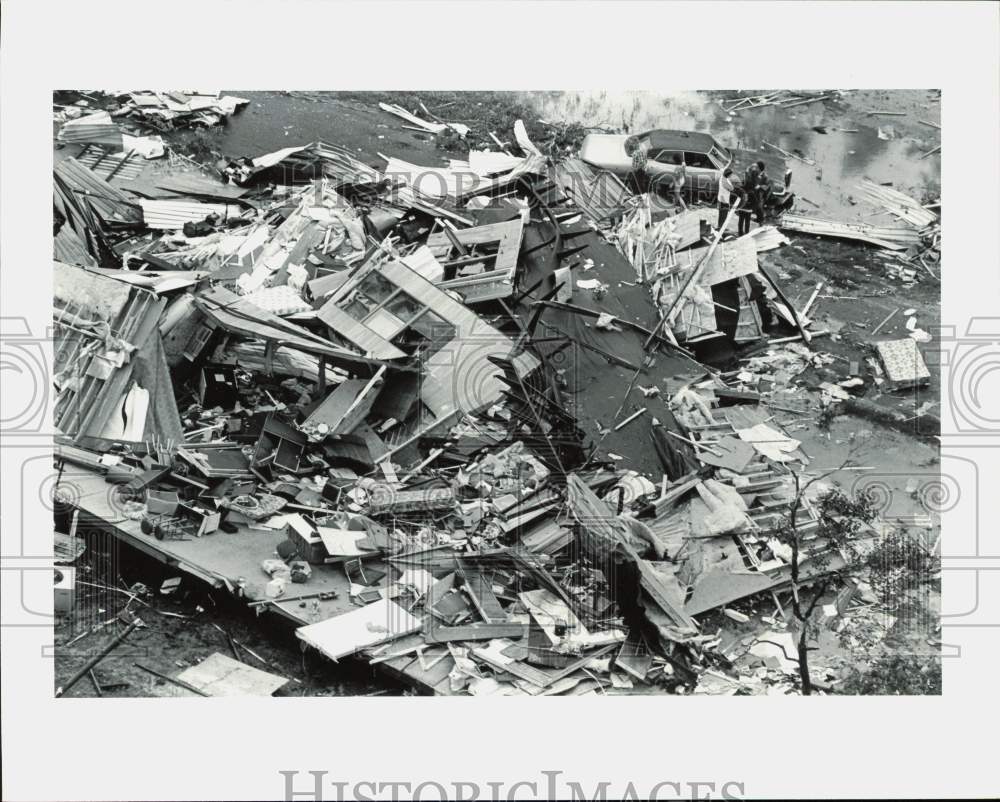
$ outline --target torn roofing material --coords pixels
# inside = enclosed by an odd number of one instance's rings
[[[138,452],[150,448],[148,444],[161,438],[177,443],[181,438],[180,419],[157,325],[165,302],[149,292],[95,272],[56,262],[54,266],[56,306],[54,360],[58,393],[54,416],[57,428],[80,444],[130,442]]]
[[[84,203],[96,213],[103,224],[110,226],[141,226],[143,222],[141,207],[131,197],[99,177],[72,157],[57,162],[54,168],[57,207],[68,220],[72,219],[72,211],[67,215],[67,209],[73,209]]]
[[[378,360],[369,359],[345,349],[336,347],[326,340],[267,311],[260,309],[245,298],[221,287],[216,287],[197,295],[196,303],[215,323],[228,331],[250,337],[263,339],[310,353],[325,359],[334,364],[369,372],[373,372],[386,363]],[[409,369],[400,364],[399,369]]]

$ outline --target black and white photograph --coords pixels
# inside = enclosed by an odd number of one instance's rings
[[[654,92],[57,91],[54,95],[54,250],[55,534],[58,553],[55,693],[119,696],[253,694],[329,695],[940,694],[939,506],[948,500],[938,469],[939,364],[929,355],[941,314],[940,90],[765,90]],[[116,661],[115,648],[146,651],[144,661]],[[84,645],[115,644],[99,661]]]
[[[1000,7],[987,3],[378,2],[188,3],[148,10],[110,0],[68,10],[13,8],[3,29],[2,411],[4,799],[680,799],[993,797],[999,791],[978,719],[994,706],[1000,551],[995,534],[1000,333],[997,221],[1000,217]],[[817,760],[839,766],[836,779],[816,777]]]

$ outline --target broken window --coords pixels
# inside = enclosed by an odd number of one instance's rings
[[[381,304],[390,298],[397,290],[396,286],[392,283],[376,270],[369,273],[360,283],[357,292],[362,293],[370,299],[376,304]]]
[[[730,154],[723,149],[717,147],[713,147],[710,152],[710,156],[714,162],[716,167],[721,169],[727,166],[731,159]]]
[[[410,295],[404,291],[400,290],[386,305],[386,308],[405,324],[409,324],[425,307]]]
[[[422,354],[426,357],[440,350],[444,346],[457,338],[458,333],[456,328],[434,312],[428,309],[425,313],[416,318],[410,326],[411,330],[423,340]]]
[[[694,152],[685,152],[684,155],[685,164],[690,167],[712,169],[716,168],[707,154]]]
[[[650,159],[662,164],[675,164],[675,157],[680,157],[682,156],[681,152],[663,149],[662,150],[650,152]]]
[[[355,293],[343,307],[344,311],[356,320],[363,321],[368,317],[375,305],[374,302],[359,293]]]

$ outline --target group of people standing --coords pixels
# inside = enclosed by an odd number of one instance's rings
[[[718,205],[718,229],[723,226],[733,204],[733,197],[740,199],[737,209],[738,232],[740,236],[750,232],[751,215],[755,214],[759,226],[764,224],[764,207],[771,193],[771,181],[763,161],[756,161],[747,168],[741,185],[735,185],[733,178],[734,171],[729,167],[724,170],[720,179],[717,197]],[[669,188],[673,201],[677,206],[686,211],[688,207],[683,196],[684,188],[687,182],[687,171],[682,154],[673,154]],[[647,149],[634,138],[626,144],[626,153],[632,157],[632,172],[636,178],[646,176]]]
[[[747,167],[742,186],[733,183],[733,170],[729,168],[725,169],[720,179],[718,194],[718,219],[717,228],[721,229],[724,224],[732,206],[734,197],[740,201],[736,211],[738,222],[738,235],[742,236],[750,231],[751,214],[755,212],[758,225],[764,225],[764,206],[771,191],[771,183],[763,161],[758,161]]]

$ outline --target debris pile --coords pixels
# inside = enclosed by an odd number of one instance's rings
[[[803,91],[791,92],[784,90],[780,90],[759,95],[750,95],[739,97],[721,98],[717,101],[719,106],[729,115],[734,115],[738,112],[771,106],[785,109],[821,101],[838,96],[839,92],[813,91]]]
[[[694,210],[655,222],[645,201],[620,193],[610,209],[576,201],[559,180],[560,170],[534,150],[521,130],[521,155],[475,151],[447,168],[419,167],[388,156],[377,168],[321,141],[230,162],[220,179],[186,171],[130,194],[72,157],[54,170],[55,274],[56,458],[79,492],[69,502],[132,542],[254,606],[292,621],[302,642],[334,660],[353,654],[435,694],[534,695],[667,690],[765,692],[789,662],[773,653],[788,633],[759,638],[747,650],[726,644],[709,620],[715,610],[744,623],[739,603],[790,588],[793,556],[773,534],[794,506],[805,540],[796,567],[803,577],[836,570],[838,555],[822,538],[806,537],[818,524],[811,496],[799,497],[789,471],[810,462],[767,405],[790,404],[787,384],[814,359],[807,307],[798,313],[756,258],[782,240],[773,228],[730,240],[710,228],[714,210]],[[160,126],[215,124],[243,101],[213,95],[133,92],[119,114]],[[726,375],[693,358],[763,339],[773,317],[801,338]],[[206,666],[183,679],[205,689],[226,666]],[[622,219],[605,242],[590,223]],[[920,223],[914,209],[899,207],[909,224]]]
[[[856,187],[862,198],[895,218],[899,224],[891,226],[878,226],[865,223],[847,223],[787,213],[782,216],[778,226],[784,230],[820,236],[859,241],[881,248],[881,252],[890,262],[886,266],[886,274],[904,284],[912,284],[917,278],[919,267],[935,280],[939,279],[941,248],[940,218],[930,209],[941,206],[939,202],[923,206],[909,196],[890,187],[876,184],[866,180]]]

